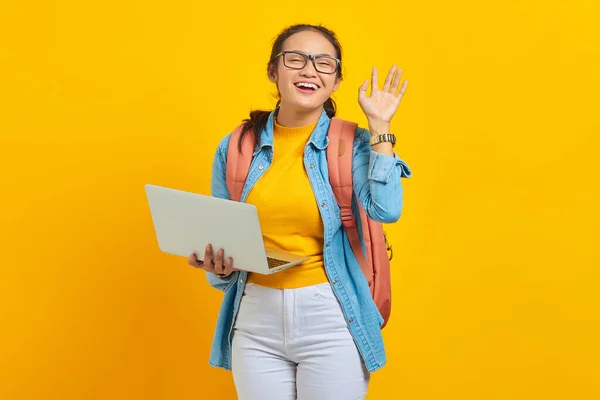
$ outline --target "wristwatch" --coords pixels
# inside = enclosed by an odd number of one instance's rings
[[[379,135],[375,135],[370,138],[370,144],[371,146],[384,142],[390,142],[392,143],[392,147],[394,147],[396,143],[396,136],[393,134],[377,134]]]

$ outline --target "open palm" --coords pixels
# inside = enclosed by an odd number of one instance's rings
[[[377,69],[373,67],[371,82],[371,92],[370,96],[367,95],[368,79],[363,83],[359,89],[359,95],[358,97],[359,103],[368,120],[390,122],[398,107],[406,89],[408,82],[406,79],[400,87],[400,84],[402,71],[394,65],[389,71],[382,90],[379,90],[378,75]]]

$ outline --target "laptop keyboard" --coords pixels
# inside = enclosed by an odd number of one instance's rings
[[[269,269],[271,269],[284,265],[288,263],[288,261],[267,257],[268,265]]]

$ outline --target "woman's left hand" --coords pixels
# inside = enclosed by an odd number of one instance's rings
[[[389,123],[394,115],[405,92],[408,82],[406,79],[400,87],[402,70],[398,70],[395,64],[389,71],[382,90],[379,90],[378,77],[378,72],[376,68],[373,68],[371,82],[371,95],[367,97],[368,79],[363,83],[359,89],[359,97],[358,95],[359,104],[369,121],[376,121],[382,123]]]

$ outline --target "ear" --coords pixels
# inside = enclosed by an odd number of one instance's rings
[[[337,76],[335,82],[333,89],[333,92],[337,91],[338,87],[339,88],[341,81]]]
[[[276,68],[273,66],[272,65],[269,69],[268,77],[269,81],[273,83],[277,83],[277,79]]]

